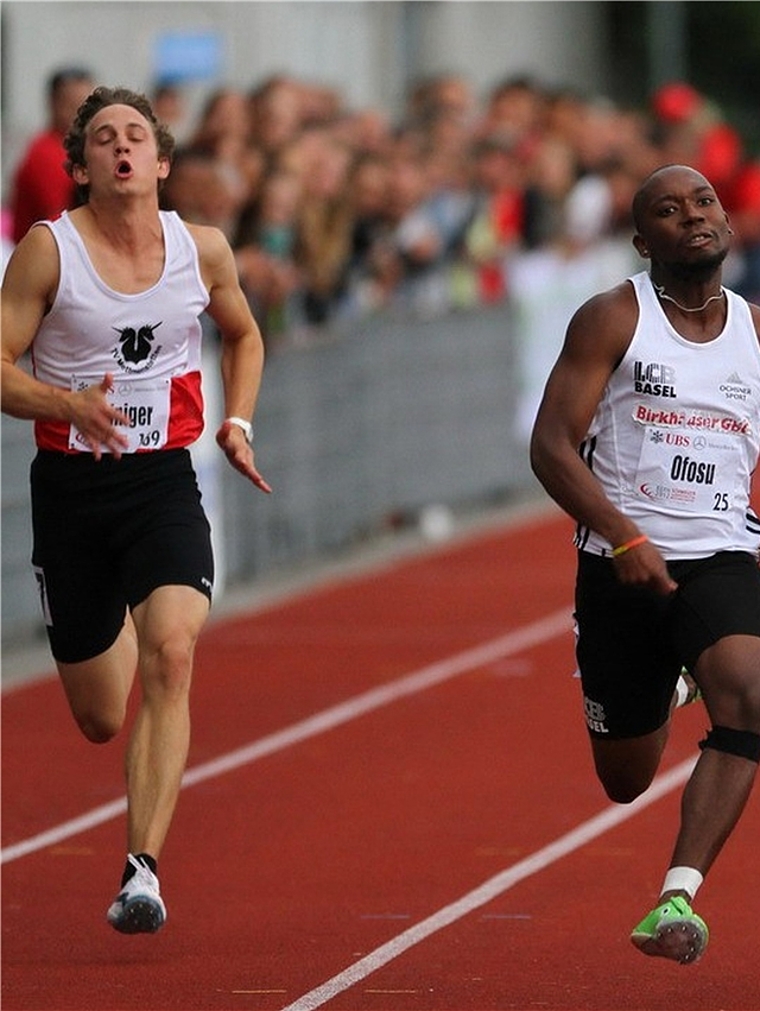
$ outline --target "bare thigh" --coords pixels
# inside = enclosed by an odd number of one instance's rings
[[[133,683],[137,665],[138,651],[136,631],[131,615],[127,612],[124,624],[115,642],[107,650],[95,657],[74,663],[57,662],[59,676],[73,716],[85,736],[95,743],[103,743],[114,737],[121,729],[125,719],[127,703]]]
[[[133,611],[139,646],[139,668],[143,692],[171,690],[185,691],[188,686],[196,641],[209,613],[210,603],[205,595],[191,587],[183,585],[170,585],[157,588],[140,604],[135,607]]]
[[[630,803],[649,787],[657,771],[668,738],[669,722],[652,732],[639,737],[607,740],[595,737],[591,738],[592,750],[597,775],[610,799],[619,803]]]
[[[760,638],[748,635],[730,635],[721,639],[702,653],[695,668],[694,676],[701,689],[712,723],[717,725],[760,733]]]

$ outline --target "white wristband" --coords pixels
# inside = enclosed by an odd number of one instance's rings
[[[242,418],[235,416],[226,417],[226,422],[232,423],[243,430],[246,440],[251,444],[253,440],[253,428],[250,422]]]

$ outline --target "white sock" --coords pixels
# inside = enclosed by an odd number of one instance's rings
[[[673,891],[685,891],[692,901],[704,880],[700,871],[691,867],[679,866],[672,867],[667,871],[662,888],[661,894]]]

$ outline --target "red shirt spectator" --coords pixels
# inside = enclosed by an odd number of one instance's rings
[[[664,129],[663,148],[667,156],[690,165],[707,177],[719,192],[724,191],[730,186],[742,160],[742,143],[738,132],[724,120],[719,110],[708,99],[686,82],[672,82],[661,87],[652,97],[652,106],[657,118]]]
[[[57,72],[50,79],[48,85],[49,123],[47,129],[32,139],[16,171],[11,198],[12,230],[11,236],[14,243],[18,242],[35,222],[55,217],[74,203],[75,185],[65,170],[66,153],[63,144],[63,140],[79,106],[94,88],[93,79],[87,71],[73,68]]]

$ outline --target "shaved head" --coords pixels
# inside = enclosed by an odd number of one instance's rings
[[[633,198],[632,207],[632,215],[636,229],[640,232],[644,209],[655,191],[660,189],[669,179],[685,174],[692,177],[696,185],[702,184],[706,187],[712,188],[708,180],[700,173],[691,167],[686,165],[673,164],[660,167],[648,175],[641,184]]]

